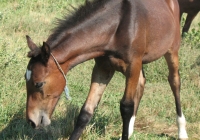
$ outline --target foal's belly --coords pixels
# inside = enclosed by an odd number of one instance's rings
[[[156,51],[152,51],[147,53],[143,56],[142,63],[145,64],[152,62],[158,59],[164,55],[169,49],[169,48],[167,45],[165,48],[158,49],[158,48],[154,50]]]

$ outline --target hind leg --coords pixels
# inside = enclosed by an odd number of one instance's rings
[[[179,68],[178,51],[169,51],[169,52],[165,54],[165,58],[167,62],[169,70],[169,73],[168,80],[170,84],[171,88],[172,89],[175,100],[177,116],[178,134],[179,139],[181,140],[186,139],[188,138],[186,130],[186,121],[181,109],[180,96],[180,84]]]

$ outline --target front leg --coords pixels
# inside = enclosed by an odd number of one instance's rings
[[[120,108],[121,114],[123,121],[123,127],[122,136],[122,140],[128,140],[129,134],[129,125],[131,118],[133,115],[135,111],[134,112],[134,108],[136,109],[138,107],[134,107],[140,103],[137,103],[134,99],[136,95],[137,87],[139,79],[140,71],[142,67],[142,61],[139,59],[134,59],[134,60],[131,64],[127,70],[126,75],[125,73],[126,79],[126,87],[125,92],[120,104]]]
[[[113,70],[109,62],[106,58],[103,57],[101,58],[96,59],[96,63],[93,69],[91,85],[89,94],[81,110],[77,120],[77,123],[71,136],[69,140],[78,140],[80,137],[84,129],[91,119],[93,115],[94,111],[98,104],[107,85],[113,76],[114,72],[114,68]]]

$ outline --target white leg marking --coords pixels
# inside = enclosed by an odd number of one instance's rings
[[[136,116],[133,116],[130,121],[129,124],[129,139],[133,133],[134,129],[135,117]]]
[[[186,130],[186,121],[184,116],[182,113],[182,117],[177,116],[177,120],[178,130],[178,135],[179,139],[183,139],[186,138],[184,139],[188,138],[188,136]]]
[[[32,71],[31,71],[27,69],[26,72],[26,80],[29,81],[30,80]]]
[[[134,129],[135,117],[136,116],[132,116],[131,120],[130,118],[129,127],[129,139],[133,133]],[[121,139],[122,138],[118,139],[121,140]]]

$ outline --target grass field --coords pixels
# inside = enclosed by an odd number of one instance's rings
[[[67,76],[68,80],[68,85],[72,98],[71,102],[66,100],[64,94],[62,96],[53,115],[52,124],[46,128],[37,130],[32,129],[26,122],[25,117],[26,91],[25,88],[25,81],[24,76],[27,64],[29,59],[26,56],[29,50],[24,36],[28,34],[38,45],[46,40],[51,30],[55,25],[56,18],[60,18],[67,13],[70,8],[70,4],[75,7],[83,3],[84,0],[64,0],[60,1],[46,0],[34,0],[30,1],[26,0],[0,0],[0,140],[58,140],[63,140],[68,138],[73,129],[75,121],[80,109],[86,98],[90,83],[91,73],[94,64],[93,60],[84,63],[71,70]],[[173,140],[177,139],[176,115],[175,110],[174,99],[167,80],[168,70],[165,62],[163,58],[157,61],[145,66],[145,70],[147,81],[144,95],[142,99],[136,120],[134,136],[130,140]],[[200,87],[200,24],[200,14],[193,22],[191,30],[182,42],[180,52],[180,72],[182,85],[181,92],[182,107],[187,121],[187,128],[188,134],[191,140],[200,139]],[[121,134],[121,118],[119,108],[119,103],[124,90],[125,79],[121,73],[115,73],[114,77],[107,88],[92,120],[85,130],[81,138],[83,140],[118,140]]]

